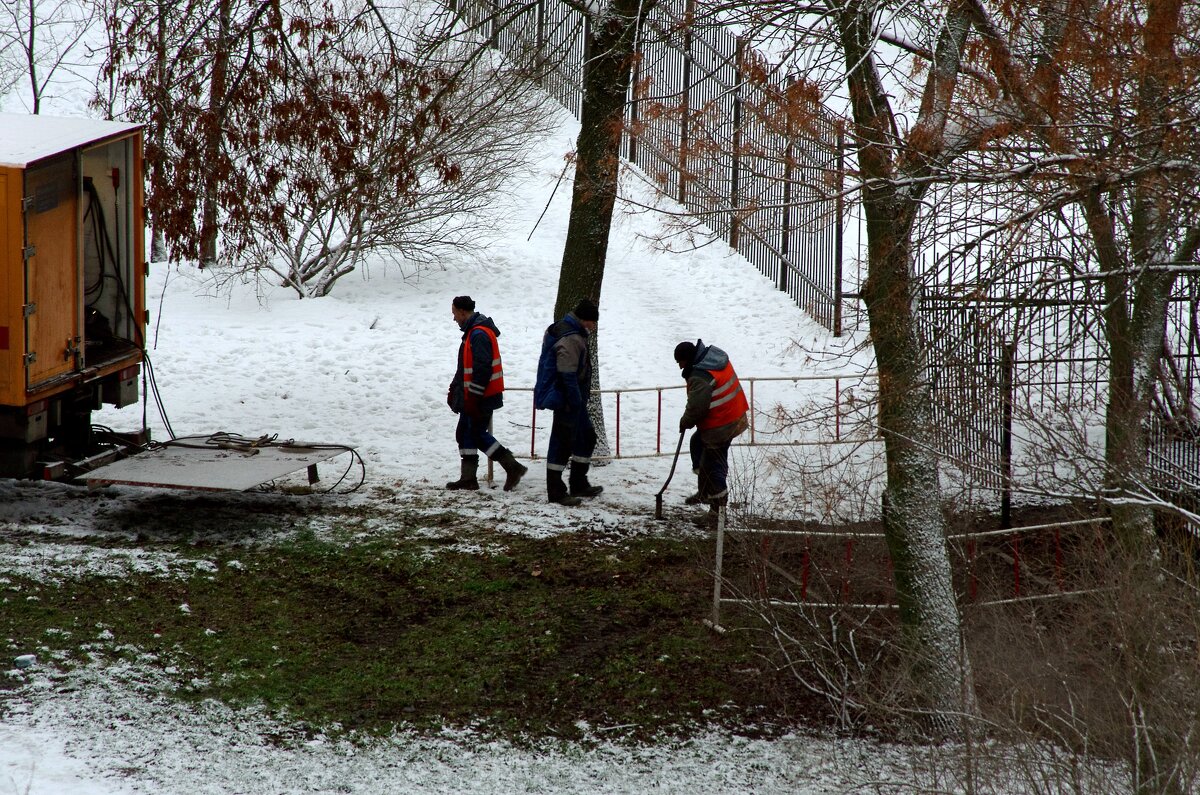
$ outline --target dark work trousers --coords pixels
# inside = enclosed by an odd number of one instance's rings
[[[480,450],[490,458],[499,450],[500,444],[489,431],[493,411],[489,409],[481,409],[477,419],[472,419],[465,411],[460,413],[455,436],[459,446],[460,457],[478,456]]]
[[[698,490],[702,498],[706,500],[722,498],[727,496],[728,456],[732,440],[713,446],[705,444],[701,439],[700,431],[695,430],[690,438],[689,447],[693,471],[698,474]]]
[[[585,404],[576,410],[562,409],[553,412],[553,419],[547,454],[547,470],[563,472],[570,460],[589,465],[597,442],[597,437]]]

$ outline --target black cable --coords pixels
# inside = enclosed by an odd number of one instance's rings
[[[161,419],[162,419],[164,427],[171,439],[175,439],[176,437],[166,412],[165,406],[160,393],[153,370],[152,362],[147,352],[143,348],[142,353],[148,376],[149,384]],[[144,395],[142,399],[148,399],[149,395]]]
[[[109,237],[106,220],[97,190],[93,182],[85,181],[84,186],[89,195],[89,210],[96,209],[92,216],[99,219],[99,236],[105,245],[102,252],[99,247],[100,239],[96,242],[101,258],[101,278],[104,279],[103,251],[107,251],[110,261],[113,265],[112,272],[112,277],[117,283],[118,293],[132,327],[138,340],[124,338],[130,343],[144,350],[145,341],[141,326],[137,320],[125,282],[122,276],[112,241]]]
[[[93,230],[93,240],[99,264],[99,278],[93,286],[85,286],[85,294],[89,296],[95,294],[88,306],[93,306],[103,295],[105,280],[105,264],[104,251],[101,245],[101,236],[98,217],[95,209],[98,203],[96,198],[94,185],[89,182],[85,182],[89,198],[88,207],[83,221],[87,222],[90,218]]]
[[[321,450],[334,450],[344,453],[349,453],[351,457],[346,469],[334,484],[318,493],[333,493],[346,479],[357,462],[360,472],[360,477],[355,485],[338,493],[344,494],[353,493],[364,485],[366,478],[365,461],[354,447],[340,444],[326,443],[321,444],[298,442],[292,439],[278,441],[278,434],[266,435],[255,438],[224,431],[218,431],[211,434],[180,437],[161,443],[160,447],[176,446],[191,449],[229,449],[249,451],[258,448],[270,447]]]

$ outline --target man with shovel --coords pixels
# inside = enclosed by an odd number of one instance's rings
[[[728,497],[728,453],[733,440],[748,428],[747,414],[749,405],[728,355],[716,346],[706,345],[699,339],[694,342],[680,342],[674,350],[674,358],[687,384],[687,403],[679,424],[680,434],[695,426],[689,446],[693,469],[698,478],[698,491],[684,500],[688,504],[708,503],[714,512],[726,504]]]

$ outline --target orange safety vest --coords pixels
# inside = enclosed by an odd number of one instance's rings
[[[698,423],[698,429],[705,430],[719,427],[736,421],[748,412],[749,406],[731,362],[728,362],[725,367],[718,371],[710,371],[714,378],[714,386],[708,412]]]
[[[485,398],[502,393],[504,388],[503,372],[497,337],[493,331],[485,326],[479,325],[471,328],[464,339],[463,348],[463,381],[464,395],[466,395],[469,386],[472,382],[473,364],[473,355],[470,334],[477,329],[483,331],[488,337],[492,346],[491,376],[481,396]]]

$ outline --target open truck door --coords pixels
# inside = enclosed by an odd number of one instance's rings
[[[68,154],[26,169],[24,181],[23,212],[25,246],[23,251],[25,292],[24,314],[26,391],[36,390],[82,369],[80,315],[80,274],[78,264],[79,198],[75,159]]]

